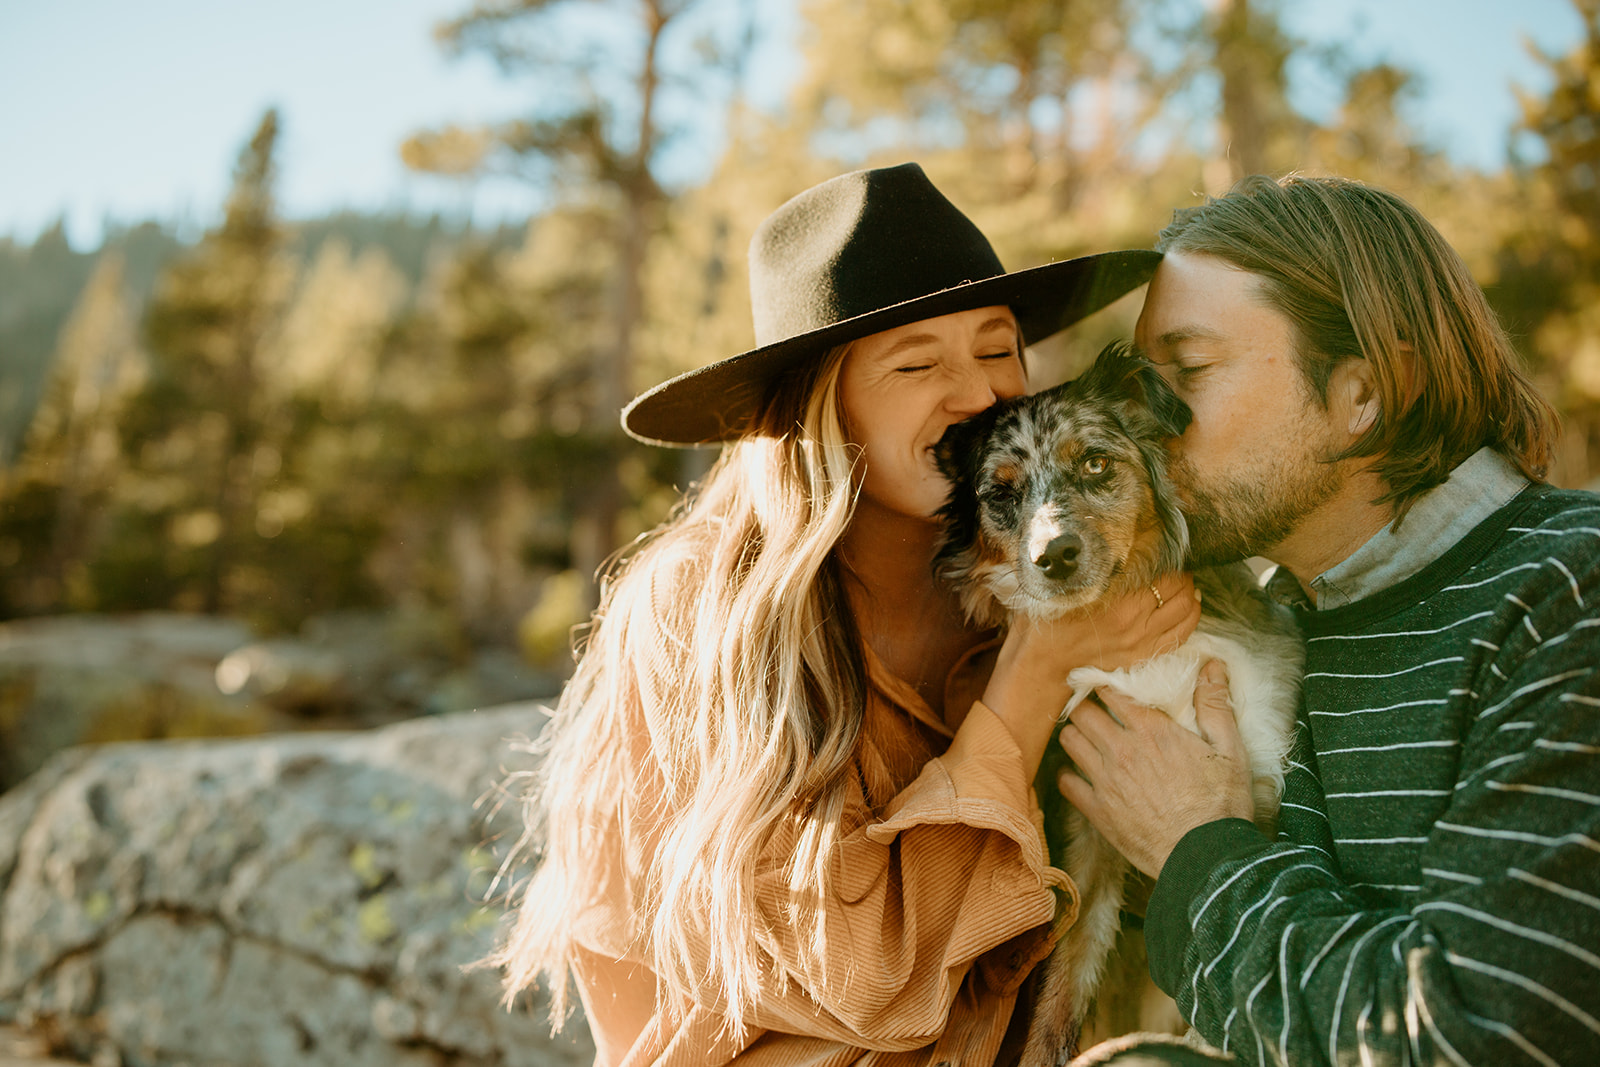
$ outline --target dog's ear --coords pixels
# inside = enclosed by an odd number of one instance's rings
[[[950,483],[949,493],[939,512],[943,526],[934,559],[934,572],[960,586],[965,584],[965,568],[960,561],[972,551],[979,536],[980,524],[977,485],[985,452],[1003,404],[996,404],[984,412],[948,427],[933,451],[937,467]]]
[[[985,411],[948,427],[934,449],[934,456],[939,470],[958,492],[963,486],[970,489],[976,481],[984,452],[1002,405],[997,403]]]
[[[1079,380],[1083,387],[1099,390],[1117,399],[1139,405],[1151,414],[1163,436],[1180,436],[1192,419],[1192,411],[1148,360],[1136,353],[1126,340],[1109,343],[1101,352],[1092,366]]]
[[[1107,346],[1079,382],[1108,400],[1119,423],[1137,449],[1146,474],[1158,523],[1164,535],[1160,540],[1160,552],[1152,563],[1158,573],[1182,567],[1187,553],[1189,541],[1188,527],[1167,473],[1169,459],[1164,440],[1181,435],[1193,417],[1190,409],[1148,360],[1136,354],[1127,342],[1115,342]]]

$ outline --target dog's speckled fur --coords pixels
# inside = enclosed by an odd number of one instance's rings
[[[943,513],[946,535],[935,562],[939,574],[958,588],[968,616],[981,624],[1001,624],[1016,616],[1048,618],[1149,587],[1155,577],[1184,566],[1188,531],[1168,478],[1165,439],[1183,433],[1191,413],[1149,363],[1113,344],[1080,379],[1034,395],[998,404],[982,415],[950,428],[935,453],[953,488]],[[1203,660],[1221,657],[1227,666],[1235,711],[1256,780],[1257,821],[1268,827],[1274,818],[1295,711],[1303,652],[1291,621],[1258,590],[1243,564],[1196,573],[1205,613],[1198,631],[1183,648],[1126,671],[1074,670],[1075,696],[1064,715],[1095,687],[1111,684],[1195,730],[1194,683]],[[1080,914],[1042,966],[1023,1067],[1054,1067],[1071,1057],[1117,936],[1127,862],[1062,799],[1054,782],[1066,755],[1052,743],[1036,782],[1053,863],[1067,871],[1080,891]]]

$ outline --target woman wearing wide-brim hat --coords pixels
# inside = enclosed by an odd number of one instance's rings
[[[513,930],[497,956],[514,991],[545,978],[559,1015],[573,975],[603,1064],[845,1064],[896,1051],[892,1063],[988,1066],[999,1058],[1024,977],[1048,951],[1057,889],[1072,888],[1046,860],[1031,783],[1076,665],[1125,666],[1186,635],[1198,615],[1183,578],[1101,614],[998,634],[972,629],[930,569],[946,487],[930,451],[947,427],[1025,389],[1022,349],[1147,281],[1157,255],[1122,251],[1007,274],[982,235],[912,164],[843,175],[804,192],[772,213],[752,239],[750,270],[757,348],[659,385],[626,408],[623,426],[638,439],[675,446],[724,442],[721,458],[684,504],[609,577],[577,668],[544,735],[549,750],[528,808],[542,863],[523,890]]]

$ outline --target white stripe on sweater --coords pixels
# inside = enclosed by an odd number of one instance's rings
[[[1600,1021],[1562,996],[1523,975],[1447,950],[1446,956],[1450,963],[1487,975],[1518,986],[1538,996],[1578,1021],[1596,1034],[1600,1034]]]
[[[1600,898],[1573,888],[1548,880],[1517,868],[1510,868],[1507,873],[1510,877],[1586,905],[1600,912]]]
[[[1487,789],[1503,792],[1519,792],[1572,800],[1593,805],[1600,804],[1600,795],[1555,787],[1537,785],[1529,783],[1505,783],[1497,781],[1487,782]]]
[[[1207,898],[1195,914],[1191,922],[1191,931],[1195,928],[1212,903],[1237,880],[1253,868],[1276,857],[1277,853],[1268,853],[1250,862],[1233,874]]]
[[[1405,742],[1379,746],[1360,746],[1327,750],[1320,754],[1324,756],[1361,752],[1382,752],[1426,748],[1437,748],[1460,747],[1460,740],[1435,740],[1433,741]]]
[[[1372,640],[1411,636],[1427,636],[1442,633],[1454,628],[1480,619],[1493,617],[1494,612],[1484,611],[1460,619],[1438,628],[1429,630],[1403,631],[1369,634],[1346,634],[1315,636],[1307,638],[1307,643],[1322,641],[1351,641]]]
[[[1312,711],[1308,713],[1312,717],[1318,717],[1339,718],[1392,711],[1404,708],[1424,706],[1443,706],[1449,703],[1448,699],[1426,699],[1405,702],[1383,707],[1374,707],[1335,712],[1325,711]]]
[[[1323,677],[1349,679],[1379,679],[1396,677],[1434,666],[1445,664],[1464,662],[1464,657],[1458,656],[1452,656],[1433,660],[1425,663],[1392,672],[1372,674],[1360,673],[1312,672],[1304,674],[1305,679]]]
[[[1279,1036],[1279,1054],[1281,1063],[1289,1063],[1289,1058],[1287,1045],[1291,1021],[1293,1017],[1290,996],[1292,985],[1290,978],[1287,954],[1288,943],[1295,925],[1291,921],[1286,927],[1280,940],[1278,973],[1281,992],[1283,1021]]]
[[[1586,606],[1583,601],[1578,583],[1570,570],[1559,560],[1553,557],[1547,557],[1545,561],[1555,566],[1567,579],[1576,603],[1580,609]]]
[[[1529,683],[1516,689],[1504,699],[1480,712],[1477,718],[1481,720],[1498,712],[1517,699],[1530,693],[1538,691],[1571,679],[1592,673],[1593,668],[1584,667],[1575,669]]]
[[[1542,845],[1548,847],[1557,847],[1564,844],[1575,844],[1600,854],[1600,843],[1584,834],[1571,833],[1555,837],[1511,830],[1495,830],[1439,821],[1434,824],[1436,829],[1460,833],[1465,835],[1483,837],[1500,840],[1511,840]]]
[[[1531,528],[1509,527],[1509,532],[1562,537],[1578,534],[1590,534],[1600,536],[1600,529],[1585,527],[1575,527],[1566,529]],[[1579,512],[1566,512],[1565,514],[1574,514]]]
[[[1286,895],[1264,896],[1242,914],[1231,936],[1214,957],[1203,969],[1202,973],[1208,977],[1214,969],[1228,953],[1248,923],[1248,916],[1258,908],[1265,907],[1261,917],[1263,921],[1276,907],[1291,899]],[[1268,894],[1274,894],[1278,884],[1284,876],[1294,870],[1309,867],[1316,869],[1323,869],[1313,864],[1299,864],[1284,869],[1277,874],[1267,888]]]
[[[1343,1063],[1338,1054],[1338,1039],[1342,1021],[1344,1005],[1355,964],[1365,943],[1386,926],[1407,920],[1408,916],[1400,915],[1383,920],[1363,934],[1352,950],[1343,975],[1336,998],[1330,1033],[1329,1060],[1335,1064]]]
[[[1535,740],[1533,747],[1553,751],[1572,752],[1582,754],[1600,755],[1600,746],[1577,742],[1562,742],[1540,738]]]
[[[1447,586],[1442,588],[1439,592],[1457,591],[1478,588],[1484,585],[1493,583],[1506,576],[1526,570],[1541,570],[1541,564],[1531,562],[1516,565],[1487,578],[1474,582]]]
[[[1516,1030],[1501,1022],[1476,1015],[1463,1009],[1461,1014],[1470,1023],[1483,1029],[1487,1029],[1509,1040],[1520,1048],[1528,1056],[1546,1067],[1561,1067],[1563,1066],[1535,1046]]]
[[[1496,928],[1554,948],[1565,953],[1595,969],[1600,971],[1600,956],[1566,940],[1540,930],[1524,926],[1453,901],[1433,901],[1416,906],[1413,910],[1414,914],[1430,911],[1446,911],[1459,914]]]
[[[1342,926],[1337,930],[1309,964],[1299,983],[1300,988],[1304,990],[1313,974],[1322,961],[1347,931],[1362,917],[1360,912],[1355,912],[1350,915]]]

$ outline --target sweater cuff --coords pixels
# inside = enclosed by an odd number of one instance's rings
[[[1182,963],[1192,934],[1190,916],[1193,902],[1220,865],[1264,849],[1270,844],[1253,822],[1239,818],[1227,818],[1204,824],[1187,832],[1169,856],[1151,894],[1146,915],[1145,935],[1151,975],[1157,986],[1174,997],[1183,979]]]
[[[1050,866],[1041,812],[1015,740],[1007,727],[982,701],[975,701],[944,755],[930,761],[916,780],[888,804],[880,823],[866,827],[865,836],[877,844],[888,844],[901,832],[916,826],[961,824],[998,831],[1018,843],[1026,868],[1047,886],[1066,888],[1071,884],[1064,872]]]

